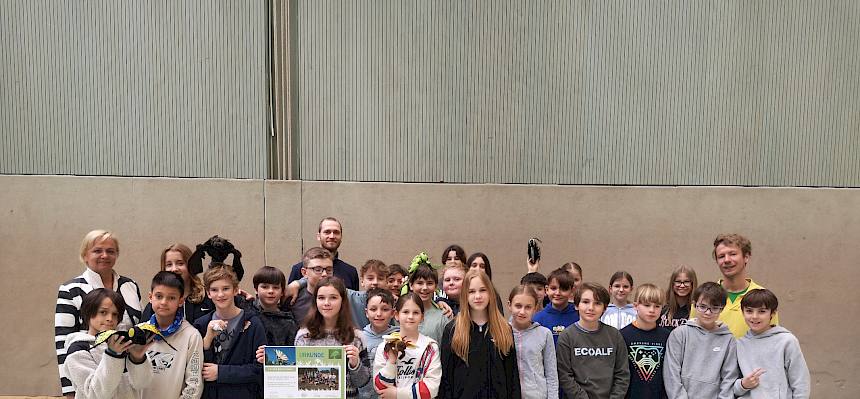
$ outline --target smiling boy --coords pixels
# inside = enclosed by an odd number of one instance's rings
[[[672,331],[667,342],[667,349],[663,372],[664,384],[669,398],[684,398],[693,397],[731,399],[735,398],[732,389],[738,377],[738,369],[735,339],[727,326],[718,319],[726,301],[726,290],[715,282],[706,282],[694,290],[692,299],[698,316]]]
[[[594,283],[583,283],[574,296],[574,302],[579,312],[579,320],[560,334],[557,346],[558,371],[559,385],[567,398],[574,399],[602,398],[619,399],[624,398],[627,392],[630,379],[630,372],[627,362],[628,351],[624,339],[618,330],[601,322],[600,318],[610,300],[609,292],[601,285]]]
[[[223,264],[214,264],[204,273],[204,283],[207,294],[215,306],[215,311],[195,321],[195,326],[203,337],[204,361],[202,372],[205,398],[256,398],[261,391],[262,381],[262,365],[255,361],[255,349],[266,344],[265,329],[255,312],[247,312],[237,306],[233,299],[238,291],[238,279],[230,266]]]
[[[737,343],[738,362],[741,372],[745,377],[734,384],[735,396],[747,398],[770,398],[775,397],[810,398],[810,375],[797,338],[785,328],[771,324],[771,320],[778,308],[778,300],[771,290],[759,289],[748,292],[740,302],[749,331]]]
[[[546,307],[535,315],[533,320],[551,331],[553,335],[554,343],[558,343],[560,334],[567,328],[579,320],[580,316],[577,312],[576,306],[570,302],[573,292],[574,282],[570,273],[563,269],[559,268],[550,273],[547,279],[546,294],[550,300],[550,306]]]

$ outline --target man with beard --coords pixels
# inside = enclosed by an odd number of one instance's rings
[[[356,268],[340,259],[338,249],[342,240],[342,227],[339,221],[333,217],[327,217],[321,220],[316,237],[321,247],[326,249],[334,255],[333,270],[334,275],[342,279],[346,287],[355,291],[359,291],[359,278]],[[299,262],[293,265],[288,279],[288,283],[302,278],[301,270],[303,262]]]

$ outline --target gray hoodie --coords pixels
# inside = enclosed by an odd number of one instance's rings
[[[745,336],[739,339],[737,345],[737,353],[740,370],[743,375],[749,375],[757,368],[762,368],[766,370],[760,377],[758,386],[751,390],[744,389],[741,384],[741,380],[737,380],[734,386],[734,394],[739,397],[756,399],[761,398],[810,398],[810,375],[798,341],[794,335],[786,329],[780,326],[775,326],[760,334],[756,335],[752,331],[748,331]]]
[[[375,358],[375,354],[379,345],[383,342],[383,336],[400,330],[398,326],[391,326],[386,330],[378,334],[372,330],[372,326],[369,324],[363,328],[362,332],[365,344],[367,345],[368,357],[372,362]],[[359,389],[359,398],[366,399],[371,399],[379,397],[375,390],[372,381]]]
[[[739,376],[736,349],[736,342],[731,332],[725,324],[719,321],[715,330],[709,331],[700,326],[697,319],[693,318],[683,325],[672,331],[667,342],[667,351],[663,370],[665,388],[669,399],[706,398],[719,398],[734,399],[733,386]]]
[[[523,399],[557,399],[559,394],[556,354],[552,332],[547,328],[534,321],[531,326],[523,330],[518,330],[512,326],[514,340],[517,356],[521,390]]]

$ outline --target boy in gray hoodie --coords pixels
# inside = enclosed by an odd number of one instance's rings
[[[734,392],[736,396],[744,398],[810,398],[810,375],[798,341],[794,335],[784,328],[770,323],[772,317],[777,311],[778,301],[775,295],[768,289],[757,289],[748,292],[740,302],[745,321],[750,330],[738,341],[737,348],[740,371],[746,377],[734,383]]]
[[[663,372],[665,389],[670,399],[707,398],[734,399],[733,387],[739,376],[735,340],[727,326],[718,320],[721,311],[726,301],[727,293],[718,283],[707,282],[695,289],[692,296],[698,316],[672,331],[667,342],[667,349]]]

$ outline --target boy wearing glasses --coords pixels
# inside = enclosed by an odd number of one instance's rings
[[[293,314],[299,326],[302,326],[310,308],[311,303],[314,299],[317,283],[324,277],[333,276],[333,258],[331,252],[324,248],[320,247],[314,247],[309,249],[304,253],[302,261],[301,273],[307,280],[307,287],[300,290],[292,306]]]
[[[734,398],[733,387],[739,375],[735,340],[730,330],[719,318],[727,299],[726,290],[717,283],[708,282],[695,289],[692,296],[698,317],[690,319],[687,323],[673,330],[668,339],[663,374],[665,390],[669,398]]]

